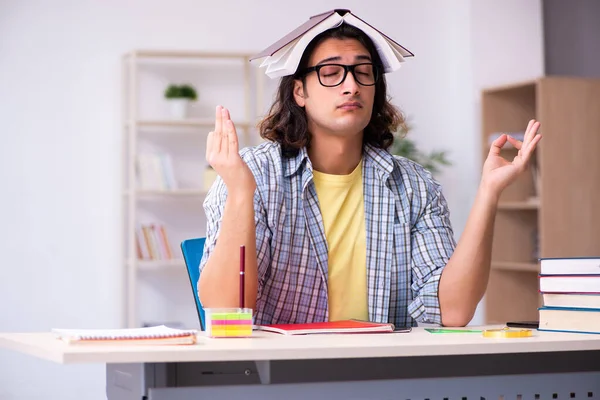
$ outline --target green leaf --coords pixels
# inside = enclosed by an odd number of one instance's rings
[[[419,164],[429,171],[434,175],[438,174],[441,170],[441,166],[447,166],[452,165],[451,161],[448,158],[446,151],[433,151],[428,154],[424,153],[418,149],[414,141],[407,137],[410,131],[410,127],[407,124],[407,128],[395,133],[394,134],[394,141],[390,149],[391,154],[404,157],[413,161]]]
[[[197,93],[194,87],[188,84],[178,85],[171,84],[166,88],[164,95],[166,99],[185,98],[194,101],[197,99]]]

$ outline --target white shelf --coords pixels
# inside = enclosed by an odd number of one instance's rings
[[[184,260],[179,258],[167,260],[134,260],[137,264],[137,269],[141,271],[173,271],[178,270],[185,271],[185,265]],[[133,261],[129,260],[128,264],[131,265]]]
[[[539,264],[532,262],[517,262],[499,261],[492,262],[492,269],[506,270],[528,272],[535,272],[539,273]]]
[[[201,128],[214,127],[215,123],[214,118],[200,118],[196,119],[183,119],[179,120],[175,119],[162,119],[152,120],[146,119],[135,121],[135,125],[141,128]],[[253,124],[248,121],[234,121],[234,125],[238,128],[248,128]],[[131,122],[127,125],[130,126]]]
[[[205,197],[207,193],[206,191],[199,189],[178,189],[174,190],[136,190],[135,195],[141,198],[162,197],[173,197],[177,198],[184,197]],[[129,196],[131,193],[131,191],[126,191],[124,195]]]
[[[540,203],[538,198],[533,198],[523,201],[505,201],[498,204],[498,210],[536,210],[540,207]]]
[[[139,59],[146,59],[144,58],[152,59],[156,58],[157,59],[166,58],[168,62],[173,62],[177,59],[240,59],[244,60],[249,59],[250,56],[246,53],[225,52],[213,52],[191,51],[167,50],[157,50],[141,49],[131,52],[128,56],[134,56]]]

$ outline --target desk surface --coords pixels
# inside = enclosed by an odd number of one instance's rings
[[[5,348],[60,363],[118,363],[163,362],[226,361],[355,358],[429,356],[570,351],[600,350],[600,335],[534,331],[534,337],[513,339],[497,339],[485,338],[479,333],[432,334],[421,328],[414,328],[411,333],[310,335],[304,336],[287,336],[265,332],[255,332],[252,338],[233,338],[215,339],[200,337],[197,345],[160,346],[120,345],[69,345],[53,337],[51,333],[12,333],[0,334],[0,348]]]

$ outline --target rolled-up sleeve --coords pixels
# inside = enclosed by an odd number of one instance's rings
[[[212,253],[216,245],[218,235],[220,231],[223,212],[227,195],[225,186],[222,180],[218,177],[206,196],[203,204],[207,222],[206,229],[206,238],[202,257],[199,268],[201,273],[208,259]]]
[[[412,257],[412,280],[411,287],[413,294],[413,301],[409,304],[408,311],[417,322],[430,323],[441,325],[441,313],[438,293],[439,283],[443,270],[455,249],[456,245],[450,220],[448,207],[440,186],[434,179],[428,176],[426,202],[412,229],[411,239]]]

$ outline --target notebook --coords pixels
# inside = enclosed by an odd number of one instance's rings
[[[256,329],[287,335],[325,334],[342,333],[377,333],[394,332],[395,328],[393,324],[387,323],[375,323],[366,321],[354,320],[343,320],[345,321],[322,322],[303,324],[282,324],[258,325]],[[409,327],[406,331],[410,331]]]
[[[186,330],[171,328],[164,325],[158,326],[128,329],[52,329],[52,332],[56,338],[61,340],[69,344],[121,344],[132,345],[136,344],[145,345],[165,345],[194,344],[197,340],[197,330]]]

